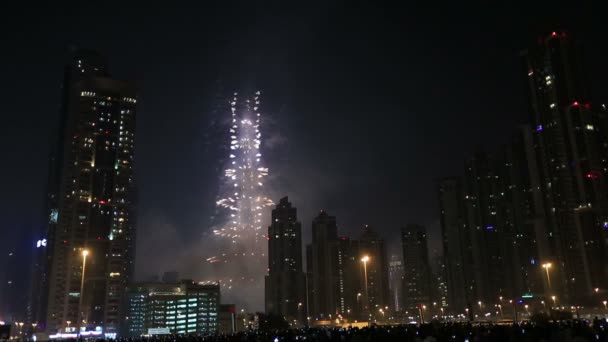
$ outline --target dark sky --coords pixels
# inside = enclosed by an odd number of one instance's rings
[[[201,1],[194,7],[165,1],[158,7],[147,1],[138,4],[82,1],[75,5],[25,3],[19,8],[0,9],[2,52],[0,56],[2,133],[0,139],[4,154],[0,175],[0,249],[17,248],[24,256],[41,224],[49,142],[58,123],[62,69],[72,47],[94,48],[106,55],[114,77],[136,81],[139,89],[136,165],[140,200],[138,210],[140,235],[138,273],[144,274],[173,264],[157,264],[147,251],[154,247],[156,257],[170,258],[175,248],[191,248],[209,226],[217,190],[221,154],[212,109],[233,90],[258,88],[263,91],[265,158],[273,178],[270,191],[275,200],[287,194],[297,208],[308,241],[311,219],[321,207],[336,216],[343,234],[357,234],[362,223],[373,224],[387,240],[396,241],[399,227],[408,222],[427,223],[434,238],[439,229],[435,182],[437,178],[461,173],[463,161],[478,148],[490,149],[508,141],[516,125],[526,121],[526,99],[519,53],[541,31],[564,27],[574,32],[585,47],[585,59],[594,95],[599,98],[606,94],[608,29],[601,9],[582,2],[495,5],[493,1],[469,7],[458,1],[448,6],[381,6],[379,2],[293,2],[303,6],[271,5],[260,1],[225,2],[219,7]]]

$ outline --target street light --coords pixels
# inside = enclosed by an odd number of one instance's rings
[[[83,262],[82,267],[81,282],[80,293],[78,311],[78,319],[77,323],[78,329],[79,331],[82,321],[82,310],[84,285],[85,275],[86,265],[86,261],[88,254],[89,256],[89,252],[86,248],[82,250]],[[76,332],[79,333],[80,331]]]
[[[605,308],[605,310],[608,310],[607,303],[608,305],[608,301],[605,300],[602,302]]]
[[[553,305],[556,306],[556,302],[557,298],[556,296],[551,296],[551,298],[553,301]]]
[[[368,255],[366,255],[361,258],[361,262],[363,262],[364,268],[364,274],[365,288],[366,300],[368,303],[366,304],[369,304],[368,288],[367,271],[367,263],[369,260],[370,259]]]
[[[546,272],[547,280],[548,284],[548,288],[551,289],[550,273],[549,273],[551,266],[552,268],[552,263],[544,263],[543,265],[542,263],[542,268],[544,268]]]

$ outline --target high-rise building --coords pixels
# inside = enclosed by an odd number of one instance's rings
[[[357,241],[344,236],[340,236],[337,241],[338,269],[338,294],[339,312],[343,317],[352,318],[361,318],[362,298],[361,278],[362,274],[361,269],[360,255]]]
[[[608,167],[606,114],[603,107],[590,104],[578,46],[570,33],[563,31],[555,31],[542,36],[523,53],[530,97],[530,109],[533,132],[533,143],[538,169],[539,187],[543,195],[541,213],[545,215],[546,229],[543,236],[536,237],[542,242],[539,262],[546,270],[545,294],[558,296],[561,302],[575,305],[597,302],[595,289],[606,289],[608,285],[608,267],[605,261],[608,256],[608,183],[606,179]]]
[[[218,283],[195,283],[191,280],[183,280],[176,283],[141,283],[130,285],[126,295],[127,309],[125,322],[126,328],[123,335],[130,337],[136,337],[146,334],[152,335],[159,334],[208,334],[218,332],[219,327],[220,299],[220,287]]]
[[[37,321],[49,331],[63,331],[67,328],[84,330],[90,327],[101,327],[107,333],[116,333],[121,321],[124,292],[132,273],[134,257],[135,229],[135,182],[133,176],[136,94],[132,84],[111,78],[102,57],[93,52],[81,51],[76,53],[65,71],[58,145],[54,150],[49,178],[48,207],[47,265],[40,275],[41,294],[35,295],[41,301]]]
[[[302,268],[301,224],[297,220],[297,209],[289,202],[288,197],[283,197],[272,211],[272,222],[268,229],[268,273],[265,280],[265,303],[266,313],[280,315],[289,320],[298,320],[302,323],[306,312],[306,278]]]
[[[358,243],[359,254],[360,256],[359,260],[360,264],[363,268],[364,273],[362,279],[362,293],[364,306],[363,311],[375,317],[380,309],[384,310],[391,303],[389,289],[388,258],[385,243],[371,226],[365,225]]]
[[[422,305],[429,305],[431,298],[431,273],[429,260],[426,230],[424,226],[413,224],[407,224],[401,231],[401,237],[403,257],[403,296],[404,302],[403,304],[405,309],[414,309]]]
[[[449,312],[455,314],[463,314],[472,304],[472,296],[475,291],[475,279],[472,275],[472,258],[470,244],[470,236],[466,222],[464,206],[464,196],[461,179],[455,177],[440,179],[439,186],[439,195],[440,215],[443,255],[445,262],[445,276],[447,284],[447,299]]]
[[[398,311],[402,309],[403,305],[403,287],[404,275],[403,264],[401,258],[397,255],[392,255],[389,264],[389,287],[391,298],[391,306],[394,311]]]
[[[234,92],[228,102],[230,109],[229,125],[227,129],[227,156],[220,186],[220,197],[216,202],[218,209],[215,233],[217,238],[212,256],[208,258],[214,277],[226,283],[236,279],[245,280],[236,282],[229,288],[225,289],[224,297],[249,310],[258,310],[263,306],[264,278],[266,271],[267,242],[263,227],[268,215],[267,209],[274,204],[268,197],[264,184],[269,171],[264,165],[262,146],[262,116],[261,91],[241,93]]]
[[[445,276],[446,272],[445,260],[441,254],[434,250],[431,262],[431,287],[430,298],[432,302],[433,314],[436,315],[440,315],[440,308],[447,308],[447,284]]]
[[[310,311],[313,317],[320,319],[326,318],[330,315],[335,315],[339,313],[340,304],[339,299],[339,283],[338,254],[337,246],[338,240],[336,218],[328,215],[325,211],[321,211],[319,215],[313,219],[312,226],[312,235],[311,252],[312,260],[311,269],[313,293],[312,304]]]
[[[508,237],[508,229],[503,219],[498,214],[503,190],[500,186],[500,177],[495,165],[495,157],[479,151],[475,156],[466,162],[464,182],[466,219],[467,228],[469,233],[471,244],[473,276],[476,284],[474,302],[480,302],[484,303],[493,302],[501,296],[508,296],[512,293],[511,276],[504,271],[507,264],[505,259]]]

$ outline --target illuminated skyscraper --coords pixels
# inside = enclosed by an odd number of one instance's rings
[[[263,293],[267,246],[266,233],[261,229],[267,217],[265,209],[274,203],[266,196],[264,185],[265,178],[268,174],[268,169],[263,165],[261,149],[262,143],[261,122],[261,96],[259,91],[244,97],[235,92],[229,101],[230,115],[228,128],[229,144],[228,160],[224,172],[220,197],[216,203],[221,212],[220,216],[224,219],[214,230],[219,253],[206,259],[209,263],[214,264],[214,276],[221,280],[225,295],[232,301],[251,310],[259,310]]]
[[[546,230],[538,238],[546,248],[540,250],[541,264],[551,264],[545,284],[547,295],[556,295],[565,303],[576,305],[599,301],[594,297],[596,288],[605,290],[608,286],[608,268],[605,261],[608,256],[608,146],[607,121],[605,107],[590,104],[579,49],[570,33],[562,31],[555,31],[542,36],[525,52],[524,58],[530,97],[530,112],[534,130],[533,141],[538,167],[539,187],[544,195],[542,205],[538,213],[546,219]],[[545,271],[539,265],[539,272]]]
[[[133,174],[136,97],[133,85],[110,77],[103,59],[98,54],[88,51],[78,51],[66,68],[63,89],[61,120],[57,147],[54,151],[49,179],[48,202],[49,229],[47,239],[47,264],[40,280],[44,285],[39,298],[47,303],[42,303],[38,318],[42,327],[45,323],[48,331],[93,327],[101,326],[106,333],[116,333],[121,323],[123,295],[133,270],[135,235],[134,211],[135,201],[135,185]],[[46,310],[46,321],[42,316]]]
[[[272,222],[268,229],[268,274],[266,278],[265,289],[266,313],[274,314],[303,322],[306,312],[306,279],[302,269],[301,223],[297,221],[297,210],[292,206],[287,197],[283,197],[272,212]]]

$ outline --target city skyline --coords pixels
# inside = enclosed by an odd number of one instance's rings
[[[355,288],[339,288],[346,278],[328,271],[351,267],[338,260],[343,254],[359,259],[359,248],[388,268],[391,254],[406,255],[408,251],[401,251],[400,228],[412,223],[426,227],[424,272],[429,284],[427,303],[435,296],[436,281],[466,285],[459,272],[474,280],[469,293],[447,287],[447,299],[464,296],[461,308],[518,293],[559,291],[572,297],[574,279],[584,279],[587,291],[598,287],[593,275],[604,272],[596,261],[604,253],[591,247],[572,254],[566,240],[596,241],[598,236],[584,230],[604,212],[547,215],[546,221],[517,232],[527,237],[541,236],[543,228],[568,233],[571,239],[530,243],[508,251],[515,229],[528,216],[529,200],[508,192],[508,203],[492,196],[507,183],[526,186],[535,181],[501,168],[499,164],[528,165],[531,145],[545,169],[541,173],[542,194],[560,199],[549,181],[563,176],[547,171],[546,166],[569,151],[539,147],[541,142],[556,146],[561,140],[543,140],[537,136],[552,129],[551,110],[530,117],[526,93],[533,94],[533,108],[554,104],[547,93],[528,91],[526,82],[549,69],[536,56],[545,52],[528,49],[527,67],[519,53],[538,43],[576,38],[588,53],[582,55],[585,73],[563,72],[572,78],[567,95],[559,94],[557,107],[592,112],[586,105],[605,98],[606,87],[601,81],[608,72],[599,57],[605,51],[590,23],[565,19],[566,8],[545,14],[537,23],[533,18],[539,8],[523,16],[521,28],[502,28],[513,8],[502,15],[488,10],[488,16],[447,31],[456,19],[431,27],[418,20],[406,25],[397,15],[377,6],[325,6],[320,17],[337,19],[310,25],[308,15],[320,15],[311,8],[301,14],[282,8],[265,11],[245,6],[234,14],[236,18],[248,18],[248,9],[265,18],[281,18],[271,24],[241,22],[234,28],[226,28],[219,17],[204,24],[181,12],[170,12],[167,16],[184,25],[167,32],[185,35],[174,41],[162,37],[163,47],[180,53],[156,55],[147,44],[129,46],[138,32],[150,40],[149,31],[130,31],[123,16],[118,26],[107,30],[85,29],[64,36],[61,31],[73,28],[66,22],[43,34],[34,26],[22,34],[47,36],[49,53],[33,64],[30,50],[14,39],[8,65],[22,66],[6,72],[15,85],[8,90],[7,111],[18,114],[10,118],[2,142],[12,147],[6,156],[14,162],[1,175],[11,200],[2,199],[6,219],[0,231],[0,247],[19,256],[1,259],[23,262],[0,285],[23,297],[19,286],[30,286],[24,279],[46,274],[45,260],[40,258],[41,246],[58,249],[57,239],[44,233],[46,221],[58,217],[59,198],[44,196],[61,192],[100,206],[112,206],[120,226],[102,229],[88,221],[89,215],[70,215],[101,234],[94,238],[69,231],[70,241],[85,240],[74,249],[80,259],[98,260],[103,248],[88,249],[86,245],[111,240],[138,227],[136,268],[132,256],[124,257],[130,264],[110,273],[112,278],[129,279],[133,269],[137,280],[166,271],[178,271],[189,279],[214,280],[204,260],[216,262],[205,244],[216,236],[234,239],[233,228],[216,226],[223,214],[215,207],[229,202],[218,181],[221,177],[250,176],[222,168],[233,155],[226,153],[224,120],[231,112],[225,102],[234,94],[264,94],[264,126],[252,133],[265,136],[255,149],[264,154],[264,204],[258,212],[268,218],[272,201],[288,196],[299,210],[301,257],[324,270],[312,278],[312,289],[329,300],[314,298],[307,309],[323,316],[348,310]],[[91,189],[53,189],[54,180],[67,171],[52,173],[46,186],[48,155],[57,156],[50,142],[65,106],[60,87],[62,66],[69,61],[67,45],[89,46],[100,51],[112,67],[112,74],[137,83],[137,96],[131,85],[88,84],[91,89],[80,89],[80,97],[95,99],[105,91],[119,93],[120,100],[137,106],[137,165],[133,170],[138,192],[128,196],[138,207],[118,209],[103,190],[107,183],[93,179]],[[588,141],[585,152],[572,153],[572,160],[593,161],[576,172],[584,181],[600,179],[601,153]],[[371,268],[371,277],[380,285],[365,296],[382,305],[393,305],[385,270]],[[564,180],[559,185],[568,195],[585,197],[596,209],[604,206],[600,188],[570,189]],[[101,169],[116,162],[95,153],[80,161]],[[95,58],[77,67],[107,77],[105,65]],[[529,85],[533,89],[562,83],[558,71]],[[39,72],[40,83],[17,82],[17,69],[30,78],[31,69]],[[469,227],[483,227],[483,233],[462,235],[457,226],[465,220]],[[442,264],[428,253],[437,250],[456,257]],[[588,133],[604,126],[599,117],[584,123]],[[71,288],[86,281],[83,268],[72,275]],[[192,45],[194,28],[204,28],[202,45]],[[557,205],[537,200],[532,207],[550,212]],[[94,297],[78,301],[78,309],[98,306]],[[264,232],[275,222],[259,220],[253,229]],[[516,267],[531,259],[527,266],[501,272],[507,258]],[[356,21],[371,15],[374,25],[362,27]],[[308,262],[296,270],[311,278]],[[545,264],[546,280],[538,271],[537,261]],[[127,256],[135,245],[133,240],[122,248]],[[24,101],[25,94],[36,94],[40,101]],[[558,212],[567,212],[573,202],[558,206]],[[463,245],[473,248],[473,255],[463,255]],[[59,276],[42,277],[41,287]],[[223,12],[221,6],[210,6],[211,13]],[[130,166],[133,151],[127,151],[125,159]],[[463,192],[472,197],[465,201],[457,196]],[[496,176],[500,181],[475,181]],[[574,124],[568,134],[580,134]],[[73,307],[61,315],[74,315]],[[557,262],[568,265],[563,273]],[[445,207],[457,213],[446,216]],[[105,273],[93,267],[86,272]],[[487,30],[478,30],[478,25],[489,25]],[[126,128],[131,140],[134,128]],[[520,127],[530,123],[532,131]],[[124,40],[107,40],[122,35]],[[72,10],[79,14],[86,6]]]

